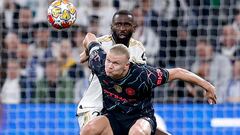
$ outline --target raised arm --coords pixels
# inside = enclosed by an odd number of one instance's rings
[[[206,97],[208,98],[208,102],[211,104],[216,104],[217,96],[216,98],[215,88],[212,84],[195,74],[187,70],[180,68],[174,68],[172,69],[168,69],[169,74],[169,78],[168,81],[172,81],[173,80],[178,79],[192,83],[200,86],[206,90]]]
[[[82,43],[84,49],[85,49],[80,55],[80,63],[84,63],[84,62],[88,61],[89,57],[89,54],[87,52],[88,45],[92,42],[97,41],[97,39],[95,35],[91,33],[87,33],[87,34],[84,39],[83,41],[83,45]]]

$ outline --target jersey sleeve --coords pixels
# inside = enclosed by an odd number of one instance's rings
[[[93,73],[100,73],[104,71],[104,63],[106,58],[106,54],[104,50],[101,47],[100,43],[96,42],[94,42],[90,44],[88,48],[89,58],[88,65],[90,69],[91,69]]]
[[[147,58],[145,53],[145,49],[141,42],[137,41],[138,40],[131,39],[130,42],[130,44],[128,48],[131,56],[130,61],[137,64],[146,64]]]
[[[169,73],[166,69],[160,68],[154,68],[150,66],[146,66],[147,68],[148,83],[151,84],[149,85],[153,87],[151,88],[154,88],[168,82],[169,74]]]
[[[141,65],[142,64],[146,64],[147,62],[146,63],[147,59],[145,52],[146,51],[141,50],[143,49],[135,48],[135,51],[130,52],[131,56],[132,55],[130,59],[131,62]]]

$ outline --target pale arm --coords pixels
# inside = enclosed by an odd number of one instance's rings
[[[168,69],[169,74],[169,78],[168,81],[172,81],[173,80],[178,79],[192,83],[198,85],[204,89],[206,90],[206,97],[208,98],[208,102],[211,104],[216,104],[216,100],[217,100],[215,91],[215,87],[207,81],[195,74],[187,70],[180,68],[174,68],[172,69]]]

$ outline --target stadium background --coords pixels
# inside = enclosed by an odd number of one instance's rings
[[[123,9],[132,10],[137,21],[138,26],[133,38],[140,40],[145,46],[149,64],[168,68],[177,67],[182,67],[194,72],[213,83],[217,89],[219,104],[213,106],[206,104],[206,99],[204,99],[200,88],[178,81],[165,85],[154,90],[155,111],[164,119],[168,131],[173,134],[240,134],[240,88],[239,39],[240,31],[239,27],[240,21],[240,0],[133,0],[102,0],[99,5],[98,0],[72,0],[72,3],[77,7],[78,17],[75,26],[65,30],[59,31],[53,29],[47,25],[46,15],[48,6],[53,0],[2,0],[0,3],[0,16],[1,72],[0,76],[1,88],[1,97],[3,104],[1,107],[2,113],[0,134],[77,134],[79,130],[76,117],[75,117],[77,102],[81,99],[82,95],[88,84],[88,71],[86,65],[80,65],[78,55],[81,50],[80,45],[82,39],[87,31],[92,32],[100,36],[110,33],[110,25],[112,16],[115,11],[119,9]],[[48,88],[42,84],[44,79],[51,73],[58,74],[57,80],[62,82]],[[53,95],[49,93],[45,95],[35,96],[38,90],[53,89],[63,92],[58,95]],[[219,56],[216,60],[215,57],[207,58],[212,51]],[[206,58],[202,65],[198,65],[199,58]],[[55,63],[59,68],[46,65]],[[48,69],[48,74],[44,76],[44,71]],[[7,65],[9,61],[17,64]],[[9,79],[10,76],[15,77],[15,79]],[[9,90],[14,88],[14,92]]]

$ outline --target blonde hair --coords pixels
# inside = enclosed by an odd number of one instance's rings
[[[117,44],[115,45],[108,51],[116,55],[125,55],[129,61],[130,57],[130,54],[127,47],[125,45],[121,44]]]

